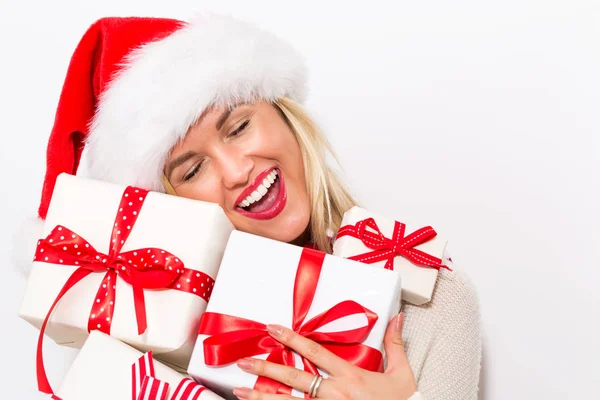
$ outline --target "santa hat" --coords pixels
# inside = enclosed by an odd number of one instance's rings
[[[158,191],[164,191],[162,182],[163,168],[169,151],[185,135],[189,128],[208,107],[263,100],[272,101],[285,96],[301,103],[305,96],[306,69],[303,57],[289,45],[272,34],[251,24],[223,15],[208,14],[187,22],[169,19],[145,18],[103,18],[94,23],[83,36],[72,57],[60,97],[54,124],[47,147],[47,167],[37,219],[31,227],[23,226],[15,238],[15,262],[21,266],[30,267],[36,243],[40,236],[56,180],[60,173],[76,174],[84,151],[86,177]]]

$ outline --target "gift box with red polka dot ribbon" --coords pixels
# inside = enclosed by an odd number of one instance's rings
[[[153,350],[156,358],[165,360],[177,366],[186,367],[192,350],[200,317],[207,305],[226,244],[233,227],[218,205],[70,175],[61,173],[57,181],[45,223],[43,235],[39,240],[19,315],[59,344],[80,348],[91,331],[98,330],[122,340],[143,351]]]

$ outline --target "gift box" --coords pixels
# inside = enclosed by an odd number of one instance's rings
[[[399,221],[377,215],[359,207],[354,207],[345,213],[339,230],[333,245],[333,255],[359,261],[379,267],[398,271],[402,277],[402,299],[416,305],[421,305],[430,301],[435,287],[439,269],[444,268],[449,269],[445,264],[444,257],[447,241],[439,236],[432,227],[420,225],[403,220]]]
[[[267,333],[265,324],[278,324],[288,327],[317,342],[354,364],[373,371],[383,370],[382,342],[388,322],[399,312],[401,285],[398,272],[373,268],[361,263],[326,254],[315,250],[235,231],[230,237],[222,262],[211,300],[201,320],[198,339],[187,372],[198,381],[224,397],[233,399],[232,390],[236,387],[255,387],[274,394],[281,386],[273,381],[244,372],[233,362],[244,357],[257,357],[317,373],[316,367],[288,349],[274,341]],[[303,395],[290,388],[284,388],[284,392],[297,396]],[[268,353],[253,345],[259,342],[262,349],[269,348]],[[319,371],[326,376],[328,371]]]
[[[45,222],[43,237],[39,240],[19,316],[38,328],[58,344],[80,348],[92,329],[105,332],[143,351],[153,350],[156,357],[185,369],[194,346],[199,319],[207,304],[227,240],[233,227],[218,205],[110,183],[61,174],[57,180]],[[41,339],[37,349],[41,358]]]
[[[92,331],[88,337],[56,392],[56,396],[63,400],[177,400],[217,400],[221,398],[199,384],[159,362],[153,360],[152,351],[144,354],[124,343],[99,331]]]

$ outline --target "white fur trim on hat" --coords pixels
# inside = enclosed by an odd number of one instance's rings
[[[287,43],[253,25],[225,16],[211,14],[196,19],[164,39],[143,46],[129,55],[123,68],[111,82],[110,86],[102,95],[86,141],[85,158],[89,177],[119,184],[132,185],[155,191],[163,191],[161,180],[164,164],[169,151],[180,140],[205,109],[213,105],[224,106],[246,101],[263,100],[272,101],[285,96],[302,103],[305,95],[306,71],[304,59]]]

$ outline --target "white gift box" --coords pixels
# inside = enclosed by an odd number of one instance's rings
[[[57,396],[64,400],[132,400],[133,385],[139,386],[144,374],[140,369],[133,373],[132,366],[143,356],[141,352],[118,340],[99,331],[93,331],[88,337],[73,363],[56,392]],[[169,385],[167,399],[171,400],[178,386],[187,377],[156,361],[148,361],[153,363],[154,378]],[[206,389],[196,386],[191,382],[185,382],[187,391],[199,396],[190,396],[189,399],[209,400],[217,400],[222,398]],[[183,399],[177,396],[177,400]],[[194,388],[188,387],[194,385]],[[138,389],[135,393],[139,393]]]
[[[303,248],[269,239],[235,231],[230,237],[207,311],[235,316],[266,324],[278,324],[292,328],[294,283]],[[376,313],[378,318],[368,337],[361,343],[382,352],[382,342],[388,322],[399,312],[401,286],[398,272],[368,267],[361,263],[326,254],[313,301],[304,322],[346,300],[352,300]],[[205,365],[203,342],[207,335],[199,335],[187,372],[198,381],[225,398],[235,399],[231,391],[237,387],[254,387],[257,376],[242,371],[235,363],[219,367]],[[324,332],[341,331],[365,326],[366,317],[362,314],[355,314],[330,323],[317,331]],[[296,354],[296,367],[302,369],[301,358]],[[265,359],[268,355],[262,354],[255,357]],[[292,395],[303,396],[294,389]]]
[[[144,248],[158,248],[177,256],[187,269],[203,272],[199,276],[215,279],[226,243],[233,227],[221,208],[216,204],[197,201],[156,192],[149,192],[121,252]],[[131,284],[116,276],[114,311],[110,331],[111,335],[143,351],[153,350],[156,357],[179,367],[186,367],[195,342],[199,320],[207,304],[205,299],[194,294],[176,290],[144,290],[147,330],[139,336]],[[93,248],[104,254],[108,253],[112,231],[125,187],[120,185],[61,174],[57,180],[47,215],[43,233],[44,239],[59,224],[83,237]],[[88,322],[95,299],[106,273],[89,274],[67,292],[52,313],[45,334],[59,344],[80,349],[88,335]],[[74,265],[45,263],[41,257],[32,266],[19,316],[39,329],[56,297],[71,274],[78,268]],[[207,288],[197,287],[203,293]]]
[[[417,265],[411,261],[401,256],[395,256],[393,260],[393,269],[399,272],[402,277],[402,299],[416,305],[421,305],[430,301],[434,290],[439,269]],[[373,218],[381,233],[387,238],[391,239],[394,230],[395,220],[372,213],[359,207],[353,207],[344,214],[341,227],[352,225],[369,218]],[[372,250],[360,240],[349,235],[336,238],[333,247],[333,254],[337,256],[347,258],[371,252]],[[444,238],[437,236],[413,248],[445,261],[444,255],[447,243]],[[404,235],[408,235],[425,226],[408,221],[398,220],[406,226]],[[372,263],[372,265],[383,268],[387,262],[385,260]]]

